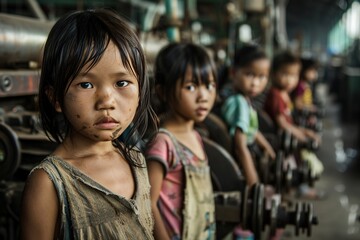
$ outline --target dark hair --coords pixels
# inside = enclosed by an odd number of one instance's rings
[[[240,68],[248,66],[248,65],[257,60],[263,59],[267,59],[267,55],[266,54],[259,46],[255,45],[245,45],[237,50],[234,57],[233,66],[235,68]]]
[[[119,16],[116,12],[108,9],[97,9],[95,10],[90,10],[71,12],[62,17],[55,23],[48,36],[44,49],[43,60],[41,72],[39,91],[39,104],[40,116],[43,128],[47,136],[52,140],[61,143],[70,129],[70,125],[64,114],[56,112],[54,106],[57,101],[62,109],[64,106],[64,98],[69,86],[85,65],[89,65],[88,70],[95,66],[99,61],[104,53],[110,41],[116,45],[119,51],[123,65],[137,77],[139,86],[139,104],[133,122],[128,128],[127,135],[123,141],[124,145],[120,144],[118,140],[113,141],[120,149],[125,158],[135,164],[131,159],[128,151],[133,148],[136,143],[130,143],[130,139],[138,133],[142,138],[148,126],[156,126],[156,117],[152,109],[149,104],[150,96],[150,84],[146,74],[146,69],[144,53],[137,37],[126,21]],[[52,93],[48,96],[50,88]]]
[[[192,69],[193,79],[198,83],[202,82],[209,85],[209,78],[211,73],[216,81],[217,75],[215,66],[213,61],[209,55],[203,47],[190,43],[171,43],[161,49],[156,58],[154,72],[155,82],[156,86],[160,86],[164,90],[163,93],[165,94],[164,99],[160,99],[165,107],[169,100],[174,99],[177,81],[180,79],[183,84],[187,67],[191,65]],[[167,109],[161,108],[163,109],[157,109],[159,114]]]
[[[307,70],[312,69],[317,69],[318,67],[318,63],[315,59],[311,58],[301,58],[301,66],[302,64],[300,75],[300,79],[304,79],[305,78],[305,74]]]
[[[297,64],[301,65],[301,63],[300,58],[293,54],[289,51],[284,51],[279,53],[273,58],[272,63],[271,69],[272,73],[274,73],[284,66],[288,65]]]

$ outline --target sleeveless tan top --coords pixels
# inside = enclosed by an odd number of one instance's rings
[[[59,215],[60,229],[58,239],[107,239],[111,240],[120,239],[153,239],[152,231],[153,229],[153,219],[151,211],[150,194],[150,185],[148,180],[147,169],[144,167],[135,167],[131,166],[135,180],[136,189],[133,198],[128,199],[113,193],[83,173],[79,170],[57,156],[47,156],[35,169],[42,169],[48,174],[56,189],[60,205],[60,211]],[[135,158],[140,159],[141,163],[145,166],[144,156],[139,152],[134,149],[130,154]]]

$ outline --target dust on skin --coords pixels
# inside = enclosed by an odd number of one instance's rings
[[[114,131],[111,137],[113,139],[117,138],[117,136],[119,132],[122,128],[123,127],[120,127]]]

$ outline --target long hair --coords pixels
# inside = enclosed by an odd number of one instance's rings
[[[52,140],[60,144],[69,132],[71,126],[64,114],[56,112],[54,106],[56,102],[64,109],[64,97],[71,83],[77,76],[85,65],[90,67],[86,68],[89,70],[99,62],[111,40],[116,45],[119,51],[123,65],[137,77],[139,88],[139,105],[137,109],[132,123],[128,129],[122,145],[115,139],[115,144],[119,147],[121,152],[127,160],[131,160],[129,151],[133,148],[136,142],[130,141],[137,134],[141,139],[149,126],[153,126],[157,129],[157,119],[149,103],[150,97],[150,84],[146,74],[145,57],[139,41],[135,33],[124,19],[121,18],[116,12],[106,9],[99,9],[95,10],[90,10],[71,12],[60,18],[53,27],[50,32],[44,48],[43,61],[41,71],[39,91],[39,104],[40,116],[43,128],[47,136]],[[49,89],[51,89],[51,95],[49,98]]]
[[[177,82],[179,81],[183,84],[185,77],[187,67],[190,66],[192,69],[193,78],[198,84],[202,83],[209,84],[209,78],[212,74],[216,79],[216,69],[214,63],[209,55],[204,48],[198,45],[190,43],[171,43],[161,49],[156,58],[154,70],[155,85],[160,86],[163,90],[164,95],[162,99],[160,99],[161,105],[156,108],[158,114],[163,113],[169,105],[169,101],[172,101],[176,93]]]

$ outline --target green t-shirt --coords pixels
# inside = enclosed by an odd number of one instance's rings
[[[255,135],[258,130],[259,125],[258,124],[258,118],[257,113],[251,105],[249,101],[241,94],[235,94],[237,95],[230,96],[225,102],[221,109],[222,115],[229,128],[230,134],[232,137],[235,133],[236,128],[240,128],[247,138],[247,145],[254,143]]]

